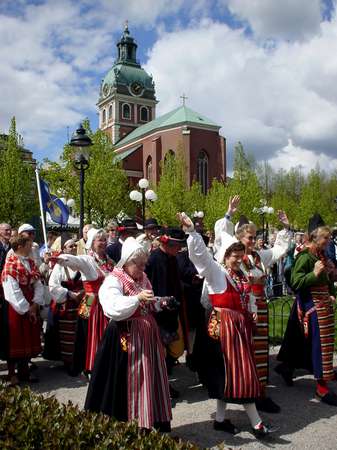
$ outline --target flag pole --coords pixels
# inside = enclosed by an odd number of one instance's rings
[[[35,169],[37,184],[37,188],[39,200],[40,209],[42,228],[45,245],[46,250],[48,251],[47,236],[46,228],[45,213],[43,207],[40,182],[39,172],[38,168]]]

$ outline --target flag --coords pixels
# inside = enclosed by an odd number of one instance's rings
[[[69,215],[69,210],[67,206],[56,196],[50,193],[48,184],[40,178],[41,199],[42,201],[43,210],[49,213],[52,220],[56,223],[62,225],[66,225],[68,221]]]

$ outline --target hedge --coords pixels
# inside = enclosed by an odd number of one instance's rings
[[[140,431],[135,423],[127,423],[119,422],[105,415],[83,411],[70,402],[66,405],[60,403],[53,397],[46,398],[33,392],[28,388],[9,388],[0,383],[0,445],[2,450],[15,450],[19,449],[30,450],[49,450],[62,449],[66,450],[89,449],[98,449],[102,450],[109,449],[127,450],[131,449],[144,450],[149,449],[176,450],[198,449],[194,444],[173,439],[167,435],[152,431],[147,433]]]

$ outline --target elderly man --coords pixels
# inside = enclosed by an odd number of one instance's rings
[[[82,234],[83,236],[77,243],[77,255],[85,255],[88,253],[88,249],[86,248],[86,244],[88,237],[88,231],[94,226],[91,224],[85,224],[82,230]]]

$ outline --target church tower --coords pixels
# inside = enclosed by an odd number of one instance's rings
[[[118,53],[117,58],[112,67],[102,81],[100,89],[99,99],[97,104],[99,111],[99,128],[110,135],[114,144],[123,138],[137,127],[155,119],[155,108],[157,101],[155,95],[155,89],[153,79],[141,66],[139,62],[136,58],[137,44],[134,39],[130,34],[127,22],[126,22],[123,34],[117,44]]]

